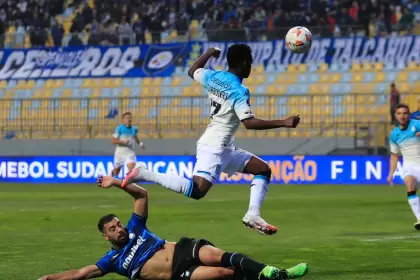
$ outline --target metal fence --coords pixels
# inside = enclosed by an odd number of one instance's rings
[[[169,138],[198,137],[204,130],[209,121],[210,107],[207,98],[199,96],[191,97],[160,97],[126,98],[49,99],[6,99],[0,100],[0,131],[3,137],[13,137],[30,139],[41,138],[108,138],[113,132],[123,112],[130,111],[134,117],[134,124],[138,126],[142,137],[155,138]],[[266,131],[246,131],[243,127],[239,131],[237,137],[353,137],[358,144],[365,146],[385,146],[391,128],[389,107],[387,103],[388,95],[324,95],[302,96],[274,96],[254,95],[251,100],[252,110],[257,117],[265,119],[283,118],[293,114],[301,114],[301,123],[297,129],[289,130],[285,129]],[[406,95],[403,100],[415,100],[416,96]]]

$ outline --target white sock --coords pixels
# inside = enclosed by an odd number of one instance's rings
[[[420,221],[420,202],[419,198],[416,193],[415,195],[409,196],[408,198],[408,202],[410,205],[413,212],[417,219],[417,221]]]
[[[268,186],[269,180],[266,178],[262,176],[256,175],[251,183],[250,198],[250,202],[248,212],[247,214],[255,216],[260,216],[260,209],[262,204],[265,199],[266,194],[268,190]]]
[[[144,180],[151,182],[157,183],[166,188],[178,193],[184,193],[187,197],[191,195],[193,183],[189,180],[181,176],[169,174],[157,173],[151,171],[146,169],[142,170],[142,176]]]

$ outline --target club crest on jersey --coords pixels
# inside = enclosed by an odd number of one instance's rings
[[[130,241],[131,240],[135,238],[136,235],[134,233],[130,233],[129,236]]]

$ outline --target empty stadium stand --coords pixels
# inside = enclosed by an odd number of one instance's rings
[[[0,81],[0,126],[3,136],[12,131],[20,138],[106,138],[111,135],[120,118],[121,112],[131,111],[134,115],[142,137],[153,138],[196,137],[201,134],[208,122],[209,112],[208,102],[202,88],[188,77],[185,69],[177,69],[173,77],[163,78],[67,79],[15,81]],[[243,83],[249,87],[252,94],[251,102],[254,113],[261,118],[281,118],[291,114],[300,114],[302,122],[298,129],[260,132],[240,130],[237,137],[304,137],[321,136],[330,137],[353,136],[366,131],[366,126],[375,128],[375,135],[381,134],[383,140],[390,129],[389,106],[389,86],[394,80],[402,96],[402,100],[415,108],[417,100],[416,94],[420,94],[420,65],[410,64],[406,67],[397,66],[391,69],[381,64],[354,64],[311,67],[304,65],[290,65],[281,69],[275,69],[256,67],[248,80]]]

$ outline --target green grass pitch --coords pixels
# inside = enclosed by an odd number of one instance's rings
[[[420,274],[419,257],[420,234],[413,229],[414,218],[406,200],[406,193],[403,187],[371,186],[270,186],[262,212],[264,219],[280,227],[276,236],[263,236],[242,226],[241,219],[247,207],[249,198],[249,187],[244,185],[238,186],[215,186],[204,200],[194,201],[159,187],[146,185],[149,190],[150,205],[148,227],[161,237],[174,242],[183,236],[206,238],[225,250],[242,252],[268,264],[287,267],[306,260],[310,265],[310,272],[304,279],[366,280],[371,279],[385,280],[418,279]],[[60,185],[0,184],[0,279],[15,280],[37,279],[46,274],[95,263],[109,248],[96,229],[98,217],[108,213],[116,213],[125,223],[132,210],[132,199],[121,190],[114,189],[102,190],[93,185]],[[125,279],[110,274],[103,279]]]

